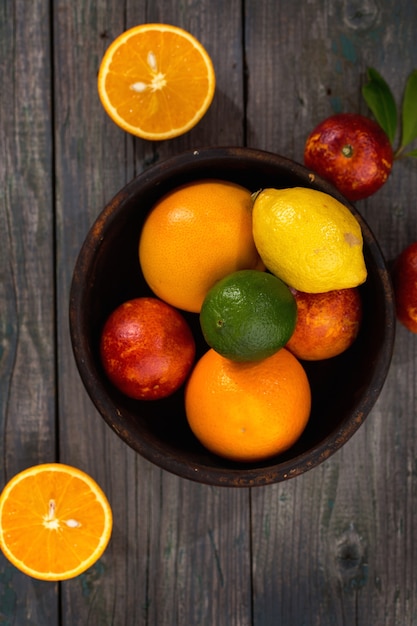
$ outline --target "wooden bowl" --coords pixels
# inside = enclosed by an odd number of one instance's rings
[[[299,164],[277,155],[252,149],[219,147],[189,151],[152,166],[125,186],[105,207],[88,233],[75,265],[70,295],[70,331],[75,358],[82,380],[93,403],[106,422],[125,443],[156,465],[182,477],[211,485],[247,487],[275,483],[301,474],[317,466],[344,445],[361,425],[377,400],[385,380],[391,360],[395,330],[394,300],[389,274],[379,246],[368,226],[357,210],[344,199],[335,188]],[[345,204],[360,221],[364,239],[364,252],[368,273],[367,282],[360,288],[363,301],[363,321],[359,335],[353,346],[343,354],[327,361],[304,363],[311,384],[313,404],[309,424],[298,442],[284,454],[255,464],[237,464],[213,455],[200,445],[189,429],[185,415],[182,389],[166,399],[157,401],[134,401],[120,394],[106,378],[100,361],[99,340],[104,321],[117,305],[130,298],[152,294],[143,279],[138,260],[138,239],[144,219],[156,200],[170,190],[184,183],[203,178],[219,178],[239,183],[254,191],[260,188],[302,186],[327,192]],[[207,349],[200,331],[198,315],[185,313],[196,338],[198,357]]]

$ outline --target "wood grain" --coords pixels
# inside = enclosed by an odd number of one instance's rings
[[[126,182],[152,164],[184,150],[209,145],[250,145],[302,161],[305,137],[320,120],[338,110],[368,113],[360,92],[368,66],[376,67],[387,79],[400,103],[405,78],[417,65],[415,37],[417,6],[413,0],[338,0],[293,0],[231,0],[227,3],[204,0],[108,0],[4,1],[0,8],[0,139],[3,150],[0,162],[0,431],[1,485],[23,467],[57,458],[89,472],[108,494],[114,513],[114,533],[108,549],[98,563],[80,577],[57,586],[26,578],[0,557],[0,624],[184,626],[412,626],[417,623],[416,363],[417,337],[398,327],[391,369],[380,398],[363,426],[339,452],[310,473],[277,485],[247,489],[213,488],[184,480],[153,466],[124,445],[98,415],[82,386],[73,358],[68,329],[68,298],[74,264],[85,235],[101,209]],[[140,22],[174,22],[190,31],[207,47],[216,69],[217,91],[209,112],[191,132],[171,141],[152,143],[133,138],[114,125],[100,105],[96,88],[98,66],[108,44],[125,29]],[[389,261],[417,236],[414,206],[417,193],[416,162],[398,161],[388,182],[374,197],[357,204]]]
[[[380,399],[363,427],[343,449],[313,472],[289,482],[252,492],[252,509],[254,588],[254,625],[259,626],[297,624],[334,626],[340,624],[414,624],[416,619],[416,582],[412,567],[404,577],[404,563],[416,560],[416,550],[413,539],[415,527],[414,428],[415,409],[412,398],[415,392],[415,338],[400,327],[397,337],[392,369]],[[246,56],[249,76],[247,112],[250,144],[302,161],[304,142],[308,132],[322,119],[340,110],[369,114],[360,93],[368,65],[377,68],[386,78],[400,102],[405,79],[417,63],[417,51],[412,39],[411,24],[417,24],[417,11],[404,2],[397,6],[394,15],[387,3],[305,3],[274,10],[272,4],[248,2],[246,13]],[[415,197],[417,180],[415,163],[398,162],[389,181],[377,195],[356,205],[377,236],[385,256],[390,260],[407,244],[416,239],[416,221],[408,199]]]
[[[57,203],[59,341],[61,346],[59,369],[60,397],[60,442],[61,458],[87,470],[105,487],[115,513],[115,528],[111,546],[99,564],[78,579],[62,586],[63,623],[168,624],[210,624],[243,626],[250,623],[250,571],[248,490],[234,491],[207,488],[167,474],[136,456],[116,439],[93,409],[81,388],[68,341],[67,320],[68,294],[73,264],[89,225],[102,207],[125,182],[154,162],[188,148],[209,143],[211,137],[222,134],[227,142],[241,144],[243,114],[231,116],[226,99],[222,95],[222,82],[229,88],[231,101],[239,101],[242,88],[242,48],[232,49],[236,29],[240,27],[238,2],[230,3],[226,34],[230,47],[220,43],[214,14],[210,22],[210,5],[202,3],[184,12],[179,3],[153,3],[145,9],[137,3],[127,6],[125,20],[117,2],[108,2],[97,12],[96,3],[81,3],[71,7],[62,1],[56,14],[56,31],[61,34],[55,48],[55,65],[61,69],[55,75],[57,147],[57,185],[60,190]],[[99,60],[110,40],[125,28],[144,21],[160,21],[163,12],[163,19],[197,32],[219,66],[216,101],[207,117],[185,137],[154,145],[128,137],[104,113],[95,92]],[[227,85],[226,67],[236,64],[235,79]]]
[[[1,58],[0,129],[2,152],[0,163],[0,239],[0,430],[1,486],[19,471],[37,463],[55,460],[55,349],[54,270],[53,173],[50,83],[51,69],[48,6],[37,0],[29,6],[22,2],[3,2],[0,11],[0,54]],[[30,579],[19,573],[0,556],[0,622],[33,624],[57,622],[57,585],[48,586]]]

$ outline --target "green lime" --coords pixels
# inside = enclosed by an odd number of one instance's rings
[[[208,292],[203,303],[200,315],[200,323],[204,337],[209,346],[223,356],[235,361],[257,361],[272,355],[287,343],[294,331],[297,317],[297,306],[293,294],[284,282],[275,276],[266,272],[255,270],[241,270],[228,275],[216,283]]]

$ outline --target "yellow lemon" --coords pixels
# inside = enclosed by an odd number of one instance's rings
[[[258,252],[266,267],[289,286],[298,290],[310,293],[319,293],[358,286],[366,280],[367,272],[363,254],[363,239],[359,222],[348,208],[328,194],[307,188],[296,187],[284,189],[264,189],[255,196],[253,210],[253,236]]]

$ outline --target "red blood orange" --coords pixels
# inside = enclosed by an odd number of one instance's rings
[[[320,360],[330,358],[339,355],[350,347],[356,338],[360,327],[362,316],[362,302],[358,288],[345,289],[313,294],[292,290],[297,304],[297,321],[294,332],[286,346],[294,355],[303,360]]]
[[[126,395],[135,399],[154,400],[170,395],[183,384],[193,364],[195,356],[195,343],[190,327],[181,313],[166,303],[151,297],[143,297],[124,302],[109,316],[102,331],[100,347],[102,363],[107,375],[113,384]]]
[[[334,184],[348,200],[355,201],[365,198],[375,193],[386,181],[391,171],[393,163],[393,151],[388,137],[378,124],[372,120],[362,115],[351,113],[341,113],[329,117],[319,124],[310,134],[306,141],[304,156],[305,165]]]
[[[400,253],[395,261],[393,268],[393,283],[395,296],[396,310],[398,320],[411,332],[417,333],[417,242],[414,242],[409,245]]]

